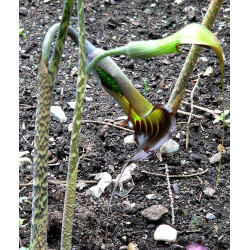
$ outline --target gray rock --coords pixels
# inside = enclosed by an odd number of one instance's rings
[[[51,106],[50,111],[52,116],[54,117],[62,123],[62,122],[66,122],[67,121],[67,117],[66,117],[64,112],[61,107],[57,106]]]
[[[168,212],[168,209],[162,205],[153,205],[143,210],[141,213],[142,216],[151,221],[155,221],[159,220],[162,216]]]
[[[177,237],[177,230],[168,225],[162,224],[155,230],[154,236],[153,236],[155,241],[160,241],[175,242]]]
[[[216,218],[214,214],[210,213],[207,213],[206,215],[206,219],[211,220],[215,219]]]
[[[222,156],[222,154],[223,153],[219,152],[215,154],[209,159],[209,160],[211,164],[213,164],[219,162]]]
[[[172,184],[173,189],[175,194],[179,194],[179,188],[178,183],[173,183],[175,184]]]
[[[188,11],[188,18],[191,22],[192,21],[195,19],[195,13],[194,9],[190,8]]]
[[[171,139],[165,143],[161,146],[160,151],[163,156],[169,156],[173,155],[179,151],[179,144],[173,140]]]

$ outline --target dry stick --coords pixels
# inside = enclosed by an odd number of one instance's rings
[[[183,111],[179,110],[177,110],[177,113],[184,115],[190,116],[190,113],[188,112]],[[195,115],[193,113],[193,117],[197,118],[198,119],[203,119],[203,116]]]
[[[169,175],[169,178],[185,178],[192,177],[205,174],[207,171],[208,173],[208,169],[205,170],[199,173],[190,174],[188,175]],[[153,172],[149,172],[149,171],[144,170],[140,172],[150,175],[159,177],[163,177],[166,178],[166,175],[165,174],[161,174]]]
[[[172,219],[172,225],[176,224],[175,223],[174,207],[174,201],[172,192],[170,182],[169,175],[169,171],[167,163],[165,166],[166,170],[165,171],[166,175],[166,179],[168,187],[169,196],[170,200],[171,211]]]
[[[104,122],[93,120],[82,120],[82,123],[96,123],[105,125],[112,126],[116,128],[118,128],[132,133],[133,131],[134,130],[128,129],[117,125],[111,124],[113,123]]]
[[[66,186],[66,181],[60,181],[52,180],[48,180],[48,184],[55,185],[61,185]],[[33,184],[32,180],[31,182],[27,183],[19,183],[19,187],[25,187],[32,186]],[[87,184],[96,184],[99,182],[95,180],[84,180],[83,182]],[[20,192],[22,191],[21,189]],[[77,184],[79,184],[78,182]]]
[[[198,75],[198,78],[193,89],[191,93],[190,100],[191,109],[190,111],[190,115],[187,122],[186,135],[186,150],[188,150],[189,138],[189,127],[191,120],[193,112],[193,98],[194,92],[198,84],[200,79],[200,75]]]
[[[108,226],[108,221],[107,221],[109,217],[110,208],[113,197],[115,194],[115,192],[117,188],[121,178],[127,166],[133,162],[129,160],[129,161],[126,162],[123,166],[121,171],[120,176],[116,181],[115,185],[112,191],[108,204],[106,218],[106,224],[105,241],[105,245],[107,242]]]
[[[222,111],[216,110],[214,110],[214,111],[207,108],[202,107],[197,105],[193,105],[193,108],[195,108],[208,113],[213,114],[211,115],[216,116],[216,114],[218,114],[222,113]],[[181,104],[190,105],[191,105],[191,104],[185,101],[182,101]]]

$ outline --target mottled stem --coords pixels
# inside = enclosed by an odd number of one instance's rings
[[[46,248],[47,238],[47,224],[48,202],[48,183],[47,179],[48,157],[48,148],[50,113],[50,105],[52,92],[51,89],[48,71],[48,69],[42,57],[41,56],[39,70],[39,75],[38,92],[37,97],[38,101],[36,114],[35,137],[35,151],[34,160],[33,183],[32,210],[31,233],[30,245],[30,249],[39,249],[43,250]]]
[[[67,181],[67,185],[65,197],[64,210],[62,228],[61,250],[71,250],[72,229],[74,213],[75,197],[77,177],[78,164],[79,154],[79,145],[82,116],[83,110],[83,106],[87,77],[85,73],[85,40],[84,31],[85,27],[84,22],[84,7],[83,0],[78,0],[78,9],[79,31],[79,60],[78,79],[77,83],[76,104],[73,121],[73,128],[71,140],[71,144],[69,161],[68,168]]]
[[[190,77],[194,67],[200,54],[202,47],[197,45],[192,45],[191,49],[188,55],[184,64],[181,72],[178,78],[174,89],[172,93],[168,102],[168,106],[170,106],[174,113],[176,113],[179,107],[183,97],[185,91],[186,85]],[[218,13],[223,1],[224,0],[212,0],[206,14],[202,23],[203,25],[209,29],[211,29]]]
[[[56,76],[58,71],[61,58],[65,43],[66,35],[67,37],[68,28],[72,11],[73,7],[74,0],[66,0],[65,6],[64,7],[62,19],[60,24],[59,31],[56,41],[54,50],[51,59],[49,66],[50,82],[51,86],[53,86],[55,81]]]

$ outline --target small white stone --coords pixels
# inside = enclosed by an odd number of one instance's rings
[[[182,4],[184,1],[185,0],[175,0],[175,3],[178,5]]]
[[[215,192],[216,191],[212,188],[210,187],[208,187],[203,190],[203,191],[205,195],[209,196],[213,196]]]
[[[67,102],[67,103],[70,107],[71,109],[75,109],[76,103],[75,101],[70,101],[72,102]]]
[[[67,117],[66,117],[64,112],[61,107],[57,106],[51,106],[50,111],[52,116],[53,116],[57,119],[62,123],[62,122],[66,122],[67,121]]]
[[[145,196],[147,197],[146,198],[150,200],[156,199],[157,198],[156,194],[149,194]]]
[[[175,242],[177,237],[177,230],[168,225],[162,224],[155,230],[154,236],[153,236],[155,241],[162,241]]]
[[[166,156],[170,156],[174,154],[179,151],[179,144],[173,140],[171,138],[170,140],[163,144],[160,149],[161,154]]]
[[[84,98],[86,102],[90,102],[94,100],[93,99],[92,97],[86,97]]]
[[[207,212],[206,217],[208,220],[212,220],[216,218],[214,214],[210,213],[208,213]]]
[[[133,135],[126,136],[124,139],[124,144],[130,144],[134,143],[134,135],[132,134]]]

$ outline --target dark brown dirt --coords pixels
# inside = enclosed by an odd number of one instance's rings
[[[219,186],[212,197],[206,196],[202,191],[207,187],[215,187],[218,164],[210,164],[209,158],[217,152],[217,146],[221,143],[222,123],[213,124],[213,115],[195,109],[195,114],[204,116],[201,120],[193,117],[190,127],[190,143],[189,152],[185,151],[185,136],[187,116],[177,114],[177,128],[173,137],[180,145],[180,151],[172,157],[164,158],[161,163],[155,153],[139,164],[133,175],[135,188],[126,198],[114,197],[108,228],[109,232],[107,249],[118,249],[132,241],[136,243],[140,249],[185,249],[189,242],[198,242],[210,249],[230,249],[229,235],[230,152],[229,129],[226,127],[225,147],[226,153],[223,157]],[[185,0],[180,6],[171,1],[155,1],[151,0],[133,1],[124,0],[108,1],[85,1],[86,37],[97,46],[106,49],[126,44],[129,40],[143,40],[160,38],[165,34],[172,34],[187,23],[194,22],[201,23],[210,1]],[[46,4],[42,0],[38,6],[31,1],[19,0],[21,9],[19,26],[24,28],[24,37],[20,36],[20,129],[19,133],[20,145],[19,151],[30,151],[28,157],[32,158],[35,121],[38,63],[43,39],[49,27],[58,21],[62,13],[63,1],[50,0]],[[79,165],[78,180],[92,180],[91,174],[108,171],[114,177],[118,174],[123,163],[135,153],[136,146],[123,144],[123,139],[130,133],[110,126],[103,132],[103,125],[92,123],[82,123],[80,154],[84,156]],[[68,38],[53,93],[52,105],[60,105],[68,118],[67,123],[60,123],[51,117],[50,137],[54,139],[50,144],[50,155],[49,179],[66,180],[70,140],[70,134],[67,128],[73,117],[73,110],[69,108],[67,102],[75,100],[76,83],[77,77],[71,74],[72,68],[78,65],[78,48]],[[190,47],[185,47],[179,55],[168,55],[148,60],[134,60],[116,57],[116,61],[124,70],[145,97],[153,104],[167,102]],[[105,238],[106,209],[110,194],[107,190],[98,201],[85,194],[88,187],[77,192],[72,245],[74,249],[100,249]],[[222,110],[222,99],[218,61],[215,54],[210,49],[203,49],[201,57],[207,57],[207,62],[199,59],[187,88],[192,91],[197,74],[204,72],[210,65],[213,70],[210,76],[202,76],[194,96],[194,104],[214,110]],[[166,186],[158,185],[166,183],[164,178],[147,175],[142,170],[163,173],[165,164],[169,166],[170,174],[188,174],[208,169],[207,173],[198,177],[171,179],[171,183],[178,183],[181,192],[174,196],[175,218],[175,227],[179,232],[176,243],[158,243],[153,240],[153,233],[158,225],[164,223],[171,225],[171,216],[170,201]],[[109,95],[105,93],[92,76],[87,83],[92,87],[86,90],[86,97],[92,97],[94,101],[84,102],[84,119],[104,121],[106,119],[114,120],[124,114]],[[59,249],[61,225],[65,188],[59,185],[49,185],[48,249]],[[213,28],[216,33],[225,53],[225,77],[226,109],[229,109],[229,62],[230,58],[229,51],[230,42],[229,25],[229,0],[225,1]],[[31,210],[31,202],[21,202],[20,207],[20,218],[26,219],[20,229],[20,242],[25,248],[29,246]],[[164,217],[155,223],[146,221],[141,215],[141,210],[155,204],[165,205],[169,211]],[[25,163],[20,166],[20,183],[26,183],[32,180],[32,167]],[[31,200],[32,186],[21,188],[20,197],[27,197]],[[77,29],[77,13],[75,5],[70,24]],[[156,200],[147,200],[146,195],[152,193],[158,194],[160,198]],[[192,5],[196,10],[187,14],[183,9]],[[208,212],[213,213],[216,217],[213,221],[205,218]],[[149,91],[145,93],[143,78],[148,82]],[[190,112],[190,106],[182,105],[181,110]],[[189,102],[191,93],[186,92],[184,99]],[[132,208],[127,205],[126,200],[137,205]],[[152,13],[145,13],[145,9],[150,9]],[[151,7],[151,3],[156,3],[156,7]],[[180,132],[180,138],[175,137]]]

